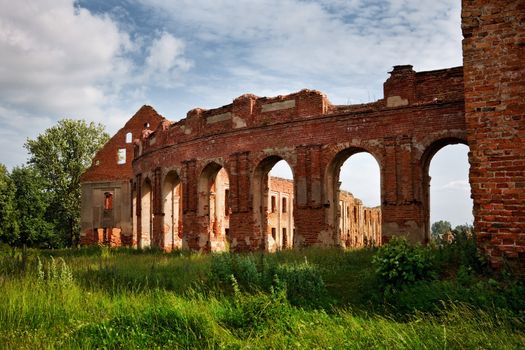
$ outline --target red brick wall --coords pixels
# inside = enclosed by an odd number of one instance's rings
[[[133,177],[133,173],[131,164],[133,159],[133,140],[140,139],[145,122],[150,124],[150,129],[155,130],[159,125],[163,119],[152,107],[145,105],[139,109],[135,115],[114,135],[111,138],[94,157],[91,165],[81,177],[81,182],[111,181],[116,180],[129,180]],[[118,149],[126,149],[126,160],[125,164],[118,164],[117,159]],[[132,132],[132,139],[130,143],[126,143],[126,134]]]
[[[406,235],[414,241],[426,241],[428,237],[428,198],[425,187],[428,176],[425,165],[435,150],[449,143],[466,142],[466,134],[461,67],[429,72],[415,73],[409,65],[395,68],[385,86],[385,99],[365,105],[333,106],[321,92],[305,90],[290,95],[271,98],[261,98],[251,95],[244,95],[234,100],[232,104],[206,111],[198,108],[189,112],[186,119],[159,128],[137,147],[134,174],[154,179],[154,169],[175,169],[180,176],[183,186],[183,225],[189,248],[196,245],[196,241],[206,230],[197,211],[199,201],[197,181],[202,171],[212,162],[224,167],[229,174],[231,203],[230,230],[234,249],[243,250],[263,249],[264,245],[260,224],[257,220],[260,205],[255,203],[258,168],[270,161],[285,159],[293,170],[295,183],[294,223],[296,229],[295,244],[300,245],[338,245],[338,224],[334,218],[338,200],[333,197],[336,174],[346,158],[359,151],[371,152],[380,165],[382,181],[382,229],[385,239],[393,235]]]
[[[502,264],[502,256],[512,260],[519,259],[525,266],[525,2],[521,0],[505,1],[463,0],[462,16],[465,98],[465,107],[471,167],[470,179],[474,204],[475,230],[478,234],[479,245],[490,254],[493,265],[498,266]]]
[[[106,227],[118,233],[113,234],[111,241],[105,242],[114,245],[133,245],[133,239],[132,230],[130,181],[133,177],[132,164],[134,153],[133,139],[137,142],[140,138],[145,124],[149,123],[149,128],[156,129],[163,119],[151,106],[143,106],[102,148],[95,156],[91,165],[81,177],[82,197],[81,220],[81,244],[86,245],[104,243],[100,235],[102,228],[109,224],[101,222],[99,213],[103,201],[100,195],[106,191],[114,195],[113,208],[109,222],[119,227]],[[119,149],[124,149],[126,158],[123,164],[118,164],[118,155]],[[126,140],[127,133],[131,133],[131,140]]]

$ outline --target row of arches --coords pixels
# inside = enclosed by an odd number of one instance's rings
[[[382,222],[381,212],[377,213],[345,207],[341,201],[342,193],[346,191],[352,192],[356,197],[364,197],[367,201],[364,205],[381,207],[382,169],[375,157],[363,149],[350,147],[339,152],[329,164],[325,178],[325,196],[332,205],[326,210],[326,220],[328,225],[334,229],[337,244],[348,247],[380,244],[381,225],[376,224]],[[293,181],[292,167],[280,156],[273,155],[263,159],[255,167],[251,176],[250,200],[252,204],[252,225],[261,237],[263,249],[270,251],[290,248],[295,245],[295,232],[294,215],[296,204],[296,185],[291,181],[291,194],[279,187],[278,181],[272,182],[273,176],[286,177]],[[139,199],[136,191],[133,199],[134,231],[139,247],[160,246],[168,250],[189,247],[184,235],[189,229],[184,226],[184,196],[181,178],[174,169],[163,176],[161,187],[161,203],[162,213],[153,213],[154,199],[152,179],[147,177],[142,181]],[[197,214],[198,230],[204,233],[198,236],[198,246],[210,251],[227,251],[233,241],[230,235],[230,217],[232,212],[230,202],[230,177],[226,169],[216,162],[210,162],[201,171],[196,182],[197,186]],[[356,153],[362,158],[368,158],[367,168],[375,168],[375,185],[370,186],[357,183],[347,187],[348,182],[354,182],[345,177],[345,165]],[[423,201],[429,204],[432,196],[430,190],[430,163],[435,154],[445,146],[464,142],[456,139],[444,139],[436,142],[425,152],[421,162],[423,169]],[[276,165],[287,164],[288,177],[281,172],[272,171]],[[162,231],[154,233],[154,216],[160,216]],[[430,228],[430,205],[426,204],[426,212],[427,232]],[[140,221],[135,219],[137,212],[137,201],[140,201]],[[363,178],[358,165],[354,172]],[[357,217],[362,221],[362,226],[357,225]],[[468,147],[463,146],[464,153],[468,152]],[[369,198],[375,198],[375,202]]]

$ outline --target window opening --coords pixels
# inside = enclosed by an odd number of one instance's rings
[[[124,148],[122,148],[118,150],[117,164],[121,165],[126,163],[126,149]]]

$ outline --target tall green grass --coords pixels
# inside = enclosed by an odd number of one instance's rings
[[[520,349],[525,345],[523,284],[519,279],[480,274],[473,271],[451,271],[434,280],[418,282],[401,289],[395,294],[384,294],[372,263],[375,250],[344,251],[336,249],[313,249],[285,251],[274,254],[211,255],[118,249],[91,248],[78,250],[40,251],[4,250],[0,256],[0,349],[78,348],[83,349],[221,348],[290,349],[320,348],[347,349],[377,348],[382,349]]]

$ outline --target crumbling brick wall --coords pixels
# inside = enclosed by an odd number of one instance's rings
[[[201,210],[203,201],[199,185],[200,178],[213,163],[215,169],[224,168],[229,176],[231,214],[229,218],[229,234],[233,250],[248,250],[269,249],[264,235],[268,227],[264,227],[265,183],[270,169],[278,160],[286,160],[292,169],[294,176],[294,245],[342,245],[339,230],[337,186],[340,167],[348,157],[359,152],[370,152],[379,163],[381,175],[381,242],[394,235],[407,235],[411,240],[425,242],[429,236],[428,163],[438,149],[452,143],[467,143],[464,113],[462,67],[417,73],[410,66],[395,66],[384,86],[385,98],[369,104],[336,106],[331,104],[325,95],[317,91],[305,90],[293,94],[269,98],[250,95],[241,96],[228,105],[213,110],[192,109],[186,118],[174,123],[160,125],[136,146],[133,167],[136,185],[149,178],[153,186],[153,197],[162,198],[161,185],[168,170],[177,172],[182,184],[183,247],[199,250],[206,246],[208,227],[205,212]],[[162,224],[154,224],[163,214],[159,204],[153,211],[154,219],[153,231],[162,231]],[[140,215],[136,214],[139,228]],[[140,201],[136,201],[138,214]]]
[[[478,0],[463,0],[462,16],[465,98],[465,109],[468,134],[467,138],[470,149],[470,180],[474,205],[474,224],[480,246],[488,253],[494,266],[500,266],[504,257],[511,260],[521,260],[521,265],[525,267],[525,2],[521,0],[498,1]]]
[[[132,206],[132,194],[133,188],[131,184],[133,177],[132,163],[134,146],[133,141],[138,142],[142,132],[145,128],[156,128],[163,119],[151,106],[143,106],[102,148],[95,156],[90,167],[84,173],[81,178],[81,233],[80,240],[81,245],[102,244],[121,245],[119,244],[130,245],[137,243],[133,238],[133,223],[131,210]],[[106,194],[110,194],[112,198],[112,208],[104,208]]]

